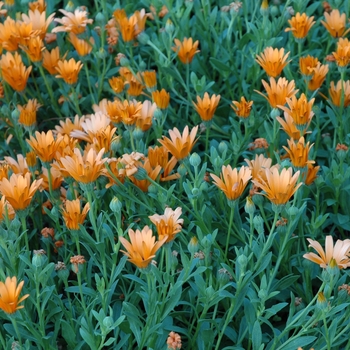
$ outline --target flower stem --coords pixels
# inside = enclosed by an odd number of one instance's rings
[[[87,65],[88,64],[84,64],[84,67],[85,71],[88,84],[88,87],[90,95],[92,99],[92,101],[95,105],[96,103],[95,96],[92,90],[92,88],[90,80],[89,71]]]
[[[231,233],[233,223],[234,213],[234,207],[235,206],[231,207],[230,215],[229,224],[227,235],[226,245],[225,250],[225,255],[227,258],[228,252],[229,243],[230,239]]]

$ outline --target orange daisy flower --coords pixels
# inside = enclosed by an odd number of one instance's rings
[[[338,9],[334,9],[329,13],[325,12],[324,14],[325,18],[325,21],[321,21],[322,25],[326,28],[332,37],[337,38],[344,36],[350,31],[350,29],[346,29],[346,17],[345,13],[340,14],[339,10]]]
[[[124,89],[124,79],[121,77],[112,77],[112,78],[108,80],[111,88],[117,94],[121,93]]]
[[[22,19],[24,23],[33,25],[32,26],[32,30],[38,35],[39,35],[42,40],[44,40],[46,34],[49,26],[53,20],[54,18],[55,13],[53,13],[49,16],[46,19],[46,12],[42,12],[42,14],[39,10],[35,10],[33,11],[29,10],[28,15],[27,15],[23,13],[22,15]]]
[[[34,37],[30,37],[26,42],[26,45],[20,47],[24,50],[23,51],[27,53],[32,62],[39,62],[42,60],[43,56],[42,57],[43,52],[45,49],[42,39],[38,36]]]
[[[307,55],[309,56],[304,57],[300,57],[299,62],[299,66],[301,71],[303,75],[307,77],[311,77],[314,73],[314,68],[316,68],[318,63],[319,63],[318,58]]]
[[[1,309],[8,314],[13,314],[18,310],[24,308],[24,306],[19,304],[29,297],[29,294],[24,295],[23,297],[19,299],[20,294],[24,284],[24,280],[17,285],[17,277],[6,277],[5,283],[0,281],[0,309]]]
[[[167,238],[167,235],[161,240],[156,242],[156,238],[152,235],[152,231],[147,225],[141,230],[143,231],[138,230],[134,231],[130,228],[128,232],[131,242],[128,242],[124,237],[119,237],[121,243],[125,247],[126,251],[120,250],[129,258],[128,260],[140,268],[146,268],[151,262],[155,257],[157,252],[165,242]]]
[[[164,109],[168,108],[170,100],[170,94],[164,89],[160,90],[162,91],[155,90],[157,91],[152,92],[152,96],[153,100],[156,104],[159,109]]]
[[[307,167],[307,164],[310,164],[315,162],[311,160],[308,160],[309,153],[311,148],[312,148],[313,144],[310,147],[310,142],[308,142],[305,146],[305,140],[302,136],[296,144],[293,139],[287,141],[289,148],[285,146],[282,147],[286,150],[286,151],[291,161],[291,162],[295,168],[303,168]]]
[[[304,254],[303,257],[315,263],[320,265],[321,268],[327,268],[330,264],[332,260],[336,263],[339,269],[344,269],[350,266],[350,260],[349,256],[350,250],[350,239],[343,240],[337,240],[336,244],[334,245],[332,236],[328,235],[325,241],[325,251],[322,247],[319,242],[311,239],[307,239],[310,244],[309,247],[314,248],[319,255],[317,255],[313,252]]]
[[[313,67],[313,74],[312,78],[309,82],[308,85],[308,89],[312,91],[316,90],[319,88],[320,88],[324,81],[329,70],[329,66],[327,65],[322,65],[319,61],[317,65],[314,69]]]
[[[157,105],[155,103],[151,103],[151,102],[147,100],[143,102],[141,110],[141,114],[137,120],[136,121],[136,128],[143,131],[144,132],[148,130],[152,125],[153,116],[156,109],[157,109]]]
[[[19,105],[17,105],[17,107],[20,113],[19,119],[19,123],[26,127],[31,128],[35,126],[36,122],[36,117],[37,111],[42,105],[38,103],[39,102],[35,99],[29,99],[27,104],[23,106]]]
[[[50,51],[46,49],[43,53],[43,59],[42,64],[45,69],[52,75],[57,74],[57,72],[56,68],[60,59],[60,54],[59,47],[56,47]],[[62,59],[64,60],[65,55]]]
[[[62,216],[64,220],[66,227],[70,230],[79,230],[79,224],[83,224],[87,214],[89,212],[90,208],[90,204],[86,203],[82,211],[81,208],[81,203],[79,199],[77,199],[70,201],[71,200],[66,200],[63,207],[62,208]]]
[[[143,77],[144,82],[147,88],[151,90],[156,89],[157,83],[156,77],[156,73],[153,69],[152,71],[144,71],[142,75]]]
[[[206,122],[210,122],[212,119],[214,115],[220,100],[221,96],[213,94],[210,98],[209,94],[206,91],[202,100],[198,95],[197,98],[197,105],[196,103],[192,101],[193,104],[202,121]]]
[[[169,130],[170,139],[164,136],[163,135],[163,139],[158,139],[159,143],[163,145],[173,156],[179,160],[186,158],[190,153],[193,147],[196,142],[195,138],[198,130],[198,126],[193,128],[190,133],[187,125],[184,129],[182,136],[178,129],[174,128],[173,130]]]
[[[302,39],[306,37],[310,29],[315,23],[315,21],[313,21],[314,17],[314,16],[309,17],[305,14],[307,13],[300,14],[299,11],[296,15],[289,20],[288,21],[291,27],[292,28],[287,28],[286,27],[285,32],[291,31],[293,35],[296,39]]]
[[[252,109],[253,101],[246,101],[246,100],[244,96],[242,96],[240,102],[236,101],[232,101],[232,103],[231,107],[235,112],[238,117],[243,118],[248,118]]]
[[[83,65],[80,61],[76,62],[72,57],[69,61],[65,60],[64,61],[60,60],[57,63],[56,71],[60,74],[55,76],[57,77],[55,78],[62,78],[68,84],[74,84],[76,83],[78,79],[78,75]]]
[[[315,166],[312,164],[308,163],[307,166],[307,171],[308,169],[306,176],[305,183],[306,185],[310,185],[314,182],[317,177],[317,174],[320,168],[320,166]]]
[[[284,48],[278,49],[274,49],[271,47],[267,47],[261,54],[256,56],[256,61],[265,71],[270,77],[275,77],[279,76],[284,68],[290,61],[287,61],[288,55],[289,57],[290,51],[284,55]]]
[[[337,45],[337,49],[336,52],[332,52],[338,66],[339,67],[345,67],[349,64],[350,60],[350,43],[348,39],[346,38],[339,38]]]
[[[85,56],[89,54],[92,50],[94,45],[94,41],[93,37],[90,37],[89,41],[87,40],[79,39],[77,35],[72,32],[70,32],[68,38],[68,39],[72,44],[77,52],[79,56]]]
[[[288,113],[284,112],[284,119],[278,116],[276,119],[281,125],[282,127],[281,129],[285,132],[286,132],[289,137],[294,139],[298,139],[301,137],[301,133],[295,125],[293,117]],[[309,125],[308,123],[307,127]]]
[[[53,33],[62,32],[71,32],[77,35],[85,32],[87,24],[92,24],[93,20],[87,18],[87,11],[83,11],[78,8],[72,13],[62,9],[58,10],[65,16],[60,19],[56,19],[54,20],[62,26],[55,27],[52,31]]]
[[[172,49],[173,51],[177,52],[179,58],[182,63],[187,64],[191,63],[196,53],[200,52],[200,50],[197,50],[199,44],[198,40],[194,42],[192,38],[187,38],[185,37],[182,42],[178,39],[174,39],[175,45]]]
[[[350,105],[350,81],[344,81],[340,80],[341,81],[338,81],[336,87],[333,81],[330,83],[330,87],[329,92],[332,102],[335,106],[340,107],[341,103],[342,92],[343,90],[344,98],[344,107],[346,107]]]

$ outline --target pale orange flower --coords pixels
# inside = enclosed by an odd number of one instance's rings
[[[65,60],[64,61],[60,60],[57,62],[57,66],[56,69],[59,74],[60,75],[56,75],[56,78],[62,78],[68,84],[74,84],[76,83],[78,79],[78,75],[83,65],[80,61],[76,62],[72,57],[69,61]]]
[[[328,31],[332,37],[337,38],[344,36],[350,31],[350,29],[346,29],[346,17],[345,13],[340,14],[339,10],[338,9],[334,9],[329,13],[325,12],[324,14],[325,18],[325,21],[320,21],[323,25]]]
[[[324,81],[329,70],[329,66],[327,65],[323,65],[319,62],[313,70],[313,74],[312,78],[309,82],[308,85],[308,89],[312,91],[316,90],[316,89],[320,88]]]
[[[76,200],[66,200],[63,207],[62,208],[62,216],[64,220],[66,227],[70,230],[79,230],[79,224],[83,224],[87,214],[89,212],[90,208],[90,204],[86,203],[82,211],[81,208],[81,203],[79,199],[74,199]]]
[[[19,119],[19,123],[23,125],[24,126],[31,128],[32,127],[36,124],[36,117],[37,111],[42,105],[38,103],[39,102],[35,99],[29,99],[27,104],[23,106],[19,105],[17,105],[17,107],[20,113]]]
[[[155,103],[151,103],[151,102],[147,100],[143,102],[140,115],[136,121],[136,128],[143,131],[144,132],[148,130],[152,125],[153,116],[157,106]]]
[[[130,154],[125,154],[121,157],[120,162],[122,165],[125,171],[126,176],[130,177],[136,173],[138,169],[138,167],[143,163],[140,161],[145,159],[145,158],[144,154],[137,152],[133,152]]]
[[[9,220],[13,220],[15,216],[15,212],[13,208],[10,203],[6,200],[5,196],[2,196],[1,200],[0,201],[0,222],[7,217],[5,216],[7,215]]]
[[[243,166],[239,170],[236,168],[232,169],[231,165],[224,166],[223,164],[221,173],[220,178],[214,174],[210,174],[214,181],[214,184],[223,191],[228,200],[233,201],[237,199],[241,196],[247,185],[252,176],[251,170],[247,167]]]
[[[59,121],[60,126],[55,126],[56,132],[62,135],[67,135],[69,136],[72,131],[75,130],[83,130],[81,123],[84,122],[85,118],[83,115],[83,117],[79,117],[77,114],[72,122],[72,120],[68,118],[64,121],[63,120]]]
[[[58,10],[65,16],[60,19],[54,19],[62,26],[55,27],[52,31],[53,33],[62,32],[71,32],[77,35],[85,32],[87,24],[93,24],[93,19],[88,19],[87,15],[88,15],[87,11],[83,11],[78,8],[72,13],[62,9]]]
[[[41,13],[44,13],[42,12],[46,11],[46,5],[45,0],[36,0],[38,1],[30,2],[28,5],[30,10],[33,11],[37,10]]]
[[[166,242],[167,243],[175,239],[176,234],[182,230],[182,226],[184,221],[183,219],[179,219],[182,213],[182,208],[178,207],[175,211],[168,207],[167,207],[163,215],[155,214],[149,217],[152,223],[156,226],[159,239],[162,240],[165,236],[167,237]]]
[[[300,57],[299,62],[299,66],[302,73],[305,76],[311,77],[314,73],[314,68],[316,68],[319,62],[318,58],[307,55],[309,56],[304,57]]]
[[[121,93],[124,89],[124,79],[121,77],[112,77],[112,78],[108,80],[111,88],[117,94]]]
[[[147,174],[147,178],[138,179],[137,172],[134,175],[130,176],[130,179],[133,183],[135,185],[141,190],[144,192],[147,192],[149,187],[151,183],[148,178],[148,177],[154,181],[156,180],[160,173],[162,168],[159,165],[154,168],[151,167],[150,163],[148,158],[146,158],[143,163],[141,161],[139,164],[137,170],[139,169],[143,169],[146,173]]]
[[[273,77],[270,77],[270,86],[266,81],[262,80],[262,83],[267,93],[267,97],[259,91],[253,90],[258,93],[264,97],[269,103],[272,108],[276,108],[280,105],[284,105],[287,99],[295,95],[299,91],[295,89],[295,85],[294,80],[288,82],[286,78],[279,78],[277,82]]]
[[[126,67],[121,67],[119,70],[119,72],[120,76],[121,76],[127,81],[131,80],[133,76],[132,72]]]
[[[13,173],[18,174],[24,175],[28,172],[30,172],[26,159],[22,154],[17,154],[17,160],[11,157],[7,156],[4,157],[4,158],[6,162],[10,167]]]
[[[40,186],[42,182],[42,179],[38,180],[34,180],[32,184],[30,179],[31,175],[28,171],[25,175],[17,174],[12,174],[9,180],[5,178],[0,181],[0,191],[5,198],[12,206],[15,211],[20,211],[25,209],[29,206],[31,201],[37,190]]]
[[[235,112],[238,117],[243,118],[248,118],[252,109],[253,101],[246,101],[245,97],[243,96],[242,95],[240,102],[236,101],[232,101],[232,103],[231,107]]]
[[[155,90],[157,91],[152,92],[152,96],[153,100],[156,104],[158,108],[163,109],[164,109],[168,108],[170,100],[170,94],[164,89],[160,90],[162,91]]]
[[[170,332],[168,337],[167,340],[168,349],[174,350],[178,350],[181,349],[182,345],[181,337],[179,334],[172,331],[173,332]]]
[[[129,258],[128,260],[140,268],[146,268],[151,262],[155,257],[157,252],[166,241],[167,237],[165,237],[161,240],[156,242],[155,236],[153,236],[152,231],[147,225],[141,230],[143,231],[138,230],[134,231],[131,229],[128,230],[129,237],[131,242],[128,242],[124,237],[118,237],[123,246],[125,247],[126,251],[120,250]]]
[[[17,285],[17,277],[6,277],[5,283],[0,281],[0,309],[1,309],[8,314],[13,314],[18,310],[24,308],[24,306],[19,304],[29,297],[29,294],[24,295],[23,297],[19,299],[20,294],[24,284],[24,280]]]
[[[319,242],[311,239],[307,239],[310,244],[309,247],[314,248],[319,255],[312,252],[304,254],[303,257],[315,263],[320,265],[321,268],[327,268],[330,264],[332,260],[335,262],[339,269],[345,269],[350,267],[350,260],[349,256],[350,250],[350,240],[348,239],[343,241],[338,239],[334,245],[332,236],[328,235],[325,241],[325,251],[322,247]]]
[[[314,182],[317,177],[317,174],[320,168],[320,166],[315,166],[312,164],[308,163],[307,166],[308,170],[306,176],[305,183],[306,185],[310,185]]]
[[[206,91],[202,100],[198,95],[197,98],[197,105],[196,103],[192,101],[193,104],[202,121],[207,122],[211,121],[214,115],[220,100],[221,96],[213,94],[210,98],[209,94]]]
[[[309,102],[303,92],[298,100],[295,96],[286,99],[287,107],[283,105],[276,106],[281,109],[292,117],[295,124],[297,128],[301,129],[305,129],[309,124],[314,114],[312,110],[313,105],[315,100],[313,97]]]
[[[27,41],[25,46],[21,46],[21,47],[25,53],[26,52],[32,62],[39,62],[42,60],[43,56],[42,54],[45,49],[42,39],[38,36],[35,37],[32,37]]]
[[[278,116],[276,119],[281,125],[282,127],[281,129],[286,132],[289,137],[294,139],[298,139],[301,137],[301,133],[295,125],[293,117],[288,113],[284,112],[284,119]],[[307,127],[309,125],[308,123]]]
[[[124,102],[118,101],[117,103],[119,111],[119,117],[125,126],[126,125],[130,126],[136,124],[137,120],[141,115],[142,103],[135,100],[130,101],[126,100],[122,101]],[[113,120],[113,122],[118,122],[115,120]]]
[[[60,171],[51,165],[50,164],[51,170],[50,168],[51,180],[51,189],[54,190],[60,189],[61,186],[64,179],[63,178]],[[43,181],[40,188],[41,193],[44,190],[48,192],[50,188],[49,184],[49,180],[48,176],[49,176],[48,170],[46,167],[42,167],[42,174],[39,175],[39,178],[43,180]]]
[[[29,9],[28,15],[27,15],[23,13],[22,15],[22,19],[24,23],[33,25],[32,26],[32,28],[36,35],[39,35],[42,40],[44,40],[46,34],[49,26],[53,20],[55,13],[53,13],[49,16],[46,19],[46,14],[47,13],[43,12],[42,13],[37,9],[33,11]]]
[[[282,147],[286,150],[286,151],[291,161],[292,165],[296,168],[303,168],[307,167],[307,164],[310,164],[315,162],[311,160],[308,160],[309,152],[313,145],[313,143],[311,146],[309,141],[305,146],[305,141],[304,137],[301,137],[296,144],[293,139],[287,141],[289,148],[285,146]]]
[[[291,28],[287,28],[286,27],[285,32],[291,31],[294,37],[298,39],[302,39],[306,37],[310,29],[315,23],[315,21],[313,21],[314,17],[315,16],[308,17],[305,13],[301,14],[298,12],[295,16],[288,20],[289,23]]]
[[[35,132],[35,137],[30,135],[30,139],[26,141],[30,146],[36,153],[42,162],[47,163],[51,163],[54,158],[60,143],[62,141],[62,137],[55,139],[51,130],[50,129],[47,133],[43,132],[41,133],[38,131]]]
[[[0,23],[0,45],[2,45],[2,47],[8,51],[16,51],[18,48],[21,37],[18,36],[18,31],[16,21],[14,20],[9,16],[5,19],[4,23]]]
[[[335,106],[340,107],[341,105],[341,100],[342,94],[343,92],[344,96],[343,106],[346,107],[350,105],[350,80],[346,81],[338,80],[336,87],[333,81],[330,83],[330,87],[329,92],[332,102]]]
[[[89,54],[92,50],[94,45],[94,41],[93,37],[89,37],[91,38],[88,40],[79,39],[77,35],[72,32],[70,32],[68,38],[68,39],[72,44],[77,52],[79,56],[85,56]]]
[[[163,139],[158,139],[159,143],[163,145],[173,156],[179,160],[186,158],[190,153],[193,147],[196,142],[195,138],[198,130],[198,126],[194,127],[189,133],[189,127],[187,126],[183,129],[183,134],[181,135],[178,129],[174,128],[173,130],[169,130],[170,139],[164,136],[163,135]]]
[[[338,66],[341,67],[345,67],[349,64],[350,60],[350,43],[348,39],[346,38],[339,38],[337,45],[337,49],[336,52],[332,52]]]
[[[143,77],[144,82],[147,88],[151,89],[156,89],[157,83],[156,77],[156,73],[153,69],[152,71],[144,71],[142,75]]]
[[[198,40],[194,42],[192,38],[187,38],[185,37],[182,42],[178,39],[174,39],[175,45],[172,49],[173,51],[177,52],[177,54],[180,60],[183,64],[187,64],[191,63],[196,53],[200,52],[200,50],[197,50],[199,44]]]
[[[0,180],[5,177],[6,178],[10,177],[9,176],[9,171],[10,167],[7,163],[6,158],[5,161],[0,161]]]
[[[84,151],[83,155],[79,149],[75,148],[72,156],[66,156],[61,158],[60,161],[63,166],[59,169],[66,172],[79,183],[87,184],[96,181],[98,177],[105,174],[105,168],[104,164],[107,160],[107,158],[102,158],[104,153],[104,148],[98,153],[92,148],[88,151]]]
[[[269,199],[273,204],[278,205],[283,205],[287,203],[292,196],[298,189],[302,185],[301,181],[298,185],[297,182],[301,171],[297,171],[294,175],[291,167],[287,169],[284,167],[280,173],[278,168],[275,167],[270,169],[266,167],[265,172],[266,180],[262,180],[261,176],[259,180],[252,180],[253,183],[260,188],[266,193],[262,194]]]
[[[271,47],[267,47],[261,54],[256,56],[256,61],[265,71],[270,77],[275,77],[279,76],[284,68],[290,61],[287,61],[290,52],[284,53],[284,47],[279,50]]]
[[[60,59],[60,51],[58,46],[50,51],[46,49],[43,53],[43,60],[42,64],[45,69],[52,75],[57,74],[57,72],[56,68]],[[64,59],[65,55],[64,57],[61,59]]]
[[[6,52],[8,53],[2,55],[0,61],[0,67],[3,79],[15,90],[19,92],[23,91],[25,89],[29,75],[32,69],[32,66],[26,68],[23,63],[21,57],[16,51],[13,56],[10,52]]]
[[[267,158],[262,154],[254,156],[256,158],[252,160],[246,159],[244,159],[248,166],[251,171],[251,178],[255,180],[256,178],[258,181],[261,176],[264,180],[265,173],[265,169],[267,168],[271,168],[272,160],[271,158]]]
[[[56,41],[57,39],[57,34],[51,33],[46,33],[44,40],[45,40],[46,44],[50,44]]]

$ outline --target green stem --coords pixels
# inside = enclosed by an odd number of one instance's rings
[[[29,243],[26,224],[26,219],[25,215],[20,215],[21,222],[22,226],[22,229],[24,233],[24,236],[26,249],[29,253],[30,250],[29,247]]]
[[[84,64],[84,67],[85,71],[88,84],[88,87],[90,95],[92,99],[93,104],[96,104],[95,96],[92,90],[92,86],[91,85],[89,71],[87,65],[88,64]]]
[[[14,328],[19,342],[21,347],[22,347],[22,342],[21,335],[18,328],[17,322],[15,316],[12,316],[11,319],[12,323]]]
[[[96,220],[95,215],[95,211],[94,209],[92,195],[90,191],[86,191],[87,196],[89,204],[90,204],[89,216],[94,230],[95,232],[97,244],[98,243],[100,242],[99,232],[97,228]]]
[[[74,104],[76,111],[81,118],[82,114],[82,113],[80,109],[78,98],[78,96],[74,87],[72,85],[72,91]]]
[[[209,145],[209,140],[210,126],[207,126],[206,131],[205,148],[205,162],[209,161],[208,160],[208,155],[209,149],[208,151]]]
[[[229,243],[230,239],[231,233],[233,223],[234,213],[234,209],[235,203],[234,206],[231,207],[229,222],[229,225],[227,235],[225,251],[225,255],[227,258],[228,252]]]

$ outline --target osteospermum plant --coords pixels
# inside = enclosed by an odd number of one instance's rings
[[[40,0],[27,2],[0,0],[0,243],[0,349],[199,349],[348,349],[350,284],[348,273],[350,254],[349,116],[350,88],[346,73],[349,65],[349,6],[340,2],[276,2],[247,0],[230,2],[195,1],[132,1],[59,2]]]

